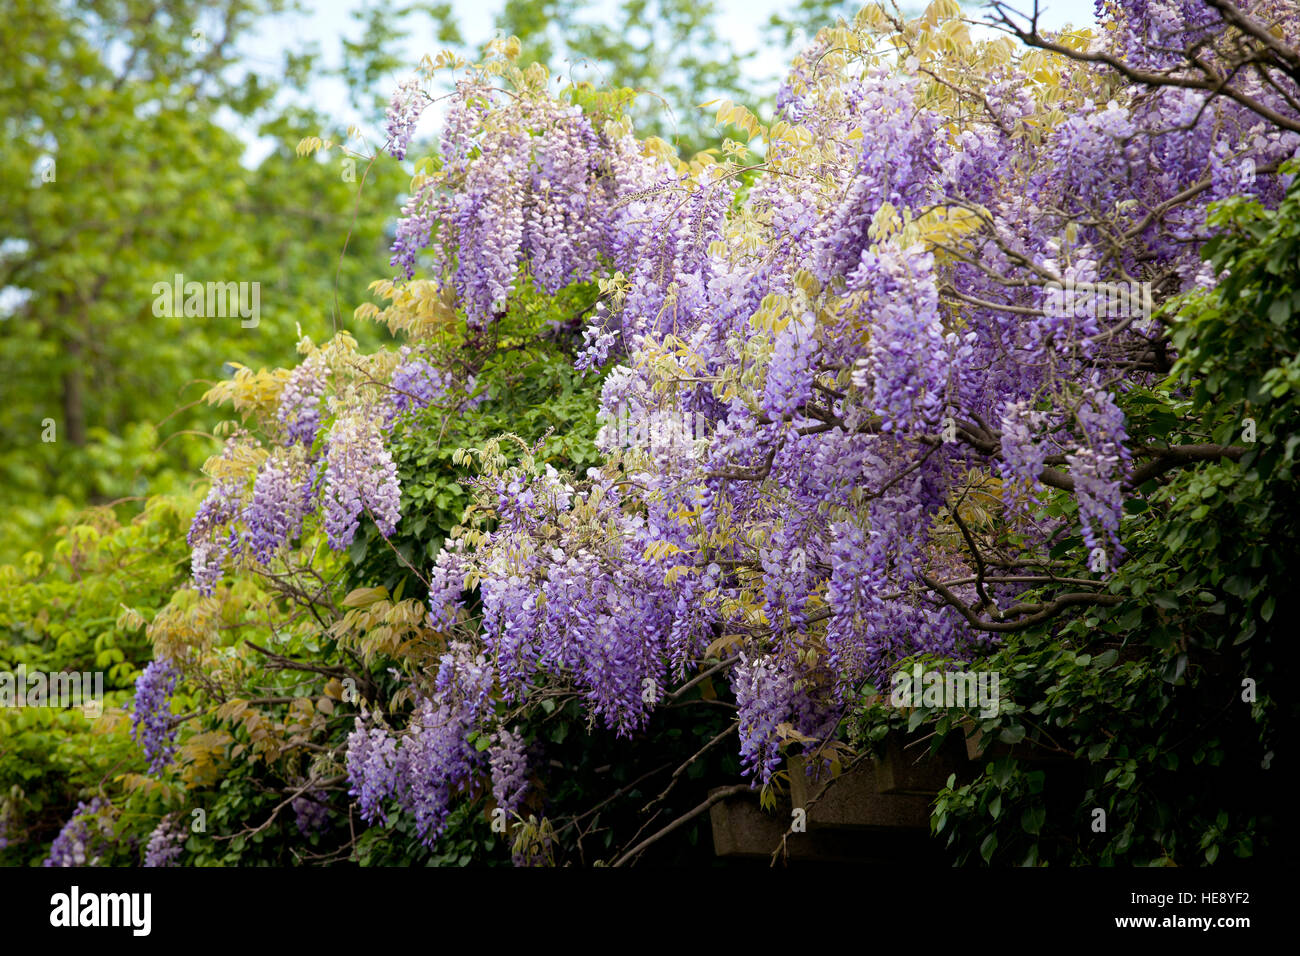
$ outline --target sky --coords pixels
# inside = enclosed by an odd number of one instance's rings
[[[341,37],[358,40],[363,29],[350,13],[362,5],[361,0],[303,0],[310,10],[303,14],[284,14],[244,45],[247,57],[269,66],[280,61],[285,50],[315,41],[328,65],[336,65],[341,57]],[[718,34],[742,51],[758,51],[752,62],[755,73],[774,92],[790,53],[773,49],[764,42],[762,28],[772,13],[794,6],[794,0],[716,0]],[[495,35],[494,20],[504,0],[450,0],[463,36],[472,44],[480,44]],[[1040,26],[1053,29],[1067,25],[1093,25],[1095,0],[1041,0]],[[362,123],[348,104],[348,91],[340,80],[320,79],[311,87],[311,96],[326,113],[344,124]],[[427,19],[413,17],[408,21],[414,28],[406,43],[407,60],[413,69],[425,53],[435,54],[444,44],[438,42]],[[620,0],[598,0],[588,5],[587,18],[597,23],[602,16],[613,18]],[[256,163],[270,146],[246,135],[249,148],[246,162]],[[968,15],[979,18],[981,4],[970,0],[961,5]],[[403,72],[388,78],[383,91],[394,89],[407,73]],[[1008,0],[1013,9],[1027,9],[1034,0]],[[372,144],[384,141],[380,130],[366,130]],[[438,117],[430,115],[420,125],[436,127]]]

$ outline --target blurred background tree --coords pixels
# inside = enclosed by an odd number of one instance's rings
[[[4,0],[0,5],[0,53],[6,64],[0,95],[5,134],[0,152],[0,374],[6,396],[0,411],[0,473],[9,506],[0,517],[0,560],[46,544],[45,533],[82,505],[167,490],[172,468],[190,468],[209,454],[210,444],[165,440],[213,419],[192,404],[207,384],[229,373],[228,360],[254,366],[291,360],[295,326],[322,336],[347,317],[386,258],[385,224],[405,175],[390,161],[369,170],[366,203],[357,203],[357,189],[367,172],[364,161],[303,162],[291,151],[300,137],[329,129],[329,118],[276,96],[282,89],[301,89],[313,73],[313,55],[287,55],[274,71],[256,72],[239,57],[238,44],[260,19],[284,9],[283,0],[232,0],[216,5],[185,0],[120,0],[79,4]],[[239,317],[156,317],[152,287],[179,274],[187,281],[259,283],[260,313],[255,326]],[[245,163],[247,145],[233,130],[254,131],[274,144],[258,163]]]

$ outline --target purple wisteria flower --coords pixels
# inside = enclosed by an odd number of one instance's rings
[[[292,800],[291,806],[294,812],[296,825],[300,833],[305,836],[312,832],[325,829],[328,824],[329,813],[324,793],[313,789],[306,791]]]
[[[415,713],[406,732],[398,737],[380,725],[367,728],[360,716],[348,740],[346,762],[351,795],[357,798],[363,820],[371,823],[388,819],[383,804],[394,797],[400,807],[414,818],[417,834],[426,845],[432,845],[443,832],[454,795],[480,767],[483,760],[468,738],[485,710],[494,681],[493,669],[483,653],[475,654],[468,644],[453,641],[441,661],[432,697],[418,696]]]
[[[397,786],[396,742],[386,729],[379,727],[366,728],[364,719],[359,716],[347,741],[346,770],[350,785],[349,795],[357,798],[362,819],[369,823],[388,820],[383,805],[394,793]]]
[[[489,751],[489,764],[491,769],[493,796],[498,806],[510,813],[516,812],[523,801],[528,785],[528,773],[526,748],[521,736],[503,728],[497,734]]]
[[[1130,457],[1126,444],[1125,418],[1110,393],[1095,387],[1087,387],[1077,415],[1083,434],[1088,443],[1066,456],[1074,482],[1085,546],[1093,555],[1099,550],[1109,555],[1108,567],[1125,552],[1119,538],[1119,526],[1123,511],[1122,484]]]
[[[790,719],[793,694],[792,675],[776,660],[766,656],[751,660],[743,657],[733,670],[732,685],[739,709],[739,725],[742,767],[746,773],[756,776],[765,785],[780,765],[782,758],[776,732],[778,725]]]
[[[400,268],[408,280],[414,276],[416,262],[420,251],[428,247],[439,217],[444,214],[445,203],[439,198],[434,182],[427,182],[403,205],[397,225],[390,264]]]
[[[394,93],[387,110],[388,149],[394,158],[400,160],[404,159],[417,122],[431,100],[423,90],[419,78],[411,77],[401,82]]]
[[[192,577],[199,592],[205,595],[211,595],[224,570],[225,560],[239,550],[239,540],[236,532],[228,526],[240,513],[242,493],[237,482],[217,480],[213,482],[208,494],[197,511],[187,535],[187,542],[191,548],[191,563]]]
[[[159,773],[172,762],[175,754],[175,741],[178,730],[170,712],[170,699],[179,677],[179,672],[170,661],[160,658],[150,662],[136,681],[131,736],[142,748],[151,773]]]
[[[170,814],[165,816],[151,833],[146,849],[143,867],[170,867],[176,865],[175,861],[179,858],[188,835],[182,821]]]
[[[88,803],[84,801],[79,802],[73,814],[53,841],[49,856],[43,862],[44,867],[66,867],[96,865],[111,833],[108,822],[101,815],[110,808],[107,801],[97,796]]]
[[[776,335],[774,353],[768,366],[762,407],[773,417],[779,419],[792,415],[808,400],[812,393],[813,362],[818,348],[815,319],[810,315],[792,317],[785,329]]]
[[[1033,501],[1033,490],[1038,484],[1048,453],[1048,445],[1036,434],[1046,417],[1043,413],[1030,410],[1028,401],[1008,402],[1001,419],[1001,454],[1000,471],[1004,481],[1004,499],[1011,504],[1026,493]]]
[[[355,410],[336,420],[327,440],[324,497],[325,525],[330,546],[336,550],[346,549],[358,531],[362,509],[369,509],[381,533],[386,537],[392,535],[400,518],[400,490],[395,463],[383,440],[378,421],[364,410]]]
[[[314,441],[320,424],[321,410],[321,398],[324,393],[329,370],[321,356],[317,354],[309,357],[292,371],[281,392],[277,412],[277,419],[286,428],[289,444],[299,443],[309,448]]]
[[[243,515],[248,534],[248,546],[253,557],[262,564],[269,562],[279,547],[299,534],[304,520],[314,504],[313,488],[316,466],[305,467],[277,448],[262,466],[254,482],[251,502]]]

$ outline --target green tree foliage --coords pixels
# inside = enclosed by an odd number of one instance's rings
[[[790,5],[771,14],[764,26],[764,31],[768,39],[785,48],[793,48],[802,43],[807,43],[824,26],[840,18],[851,19],[861,5],[843,0],[798,0]],[[920,11],[920,5],[904,2],[899,9],[908,18],[917,16]]]
[[[356,41],[342,39],[343,64],[338,75],[346,83],[353,106],[369,115],[381,115],[389,97],[386,88],[392,76],[405,69],[409,64],[397,45],[411,30],[410,17],[419,14],[427,17],[434,29],[434,37],[441,44],[462,45],[466,42],[450,3],[414,3],[398,6],[367,2],[352,10],[352,18],[364,27],[362,38]]]
[[[385,203],[357,210],[356,192],[367,177],[373,197],[395,198],[403,178],[394,163],[332,157],[312,165],[296,160],[291,145],[325,125],[320,116],[272,102],[283,80],[242,69],[236,46],[252,25],[284,5],[236,0],[222,4],[127,2],[78,5],[6,0],[0,8],[0,53],[7,65],[0,83],[0,113],[6,126],[0,161],[0,373],[8,398],[0,409],[0,472],[7,487],[2,556],[20,555],[19,535],[41,547],[41,534],[83,504],[140,495],[169,466],[193,467],[211,447],[167,438],[210,422],[208,410],[190,408],[203,386],[229,374],[228,360],[254,366],[282,356],[296,324],[317,335],[333,329],[355,304],[384,249]],[[258,284],[258,315],[246,317],[203,300],[204,315],[159,314],[155,283],[172,283],[178,273],[189,281]],[[271,152],[252,168],[243,163],[246,146],[223,122],[229,112],[271,140]],[[305,63],[293,60],[281,76],[301,80]]]
[[[9,846],[0,845],[1,863],[40,862],[48,843],[70,815],[79,798],[122,789],[146,778],[128,772],[143,767],[139,750],[128,734],[129,722],[121,708],[130,700],[135,680],[154,652],[145,627],[188,576],[188,551],[184,538],[197,499],[155,496],[136,518],[123,524],[110,508],[92,509],[57,542],[49,559],[30,551],[21,564],[0,567],[0,672],[103,673],[102,715],[79,709],[0,706],[0,812]],[[124,812],[160,815],[165,788],[152,787],[133,802],[123,802]],[[152,827],[128,816],[122,823],[133,832]],[[138,862],[124,853],[116,862],[132,865]]]
[[[734,44],[718,33],[716,4],[709,0],[623,0],[616,19],[606,22],[584,5],[560,0],[507,0],[497,23],[505,34],[517,36],[522,42],[521,64],[540,61],[565,79],[589,81],[596,85],[636,90],[640,97],[629,111],[641,133],[658,135],[677,146],[685,156],[717,144],[719,137],[710,114],[699,109],[701,104],[717,98],[752,99],[753,83],[745,74],[752,55],[739,53]]]

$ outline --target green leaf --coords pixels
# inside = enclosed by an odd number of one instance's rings
[[[1028,834],[1035,836],[1039,834],[1046,817],[1046,809],[1040,806],[1035,806],[1026,809],[1021,816],[1021,828]]]
[[[388,597],[388,590],[382,587],[361,587],[353,590],[341,600],[342,606],[350,608],[364,608]]]
[[[991,862],[992,857],[998,845],[998,837],[996,833],[990,833],[981,844],[980,849],[980,854],[986,863]]]
[[[991,773],[994,783],[1000,788],[1005,788],[1017,768],[1017,763],[1012,757],[1001,757],[993,763]]]
[[[1188,658],[1186,653],[1180,653],[1166,663],[1162,675],[1162,679],[1167,682],[1175,685],[1182,677],[1186,668]]]
[[[1003,728],[999,736],[1000,740],[1004,743],[1011,745],[1021,742],[1026,737],[1026,731],[1023,725],[1017,724],[1012,724]]]

